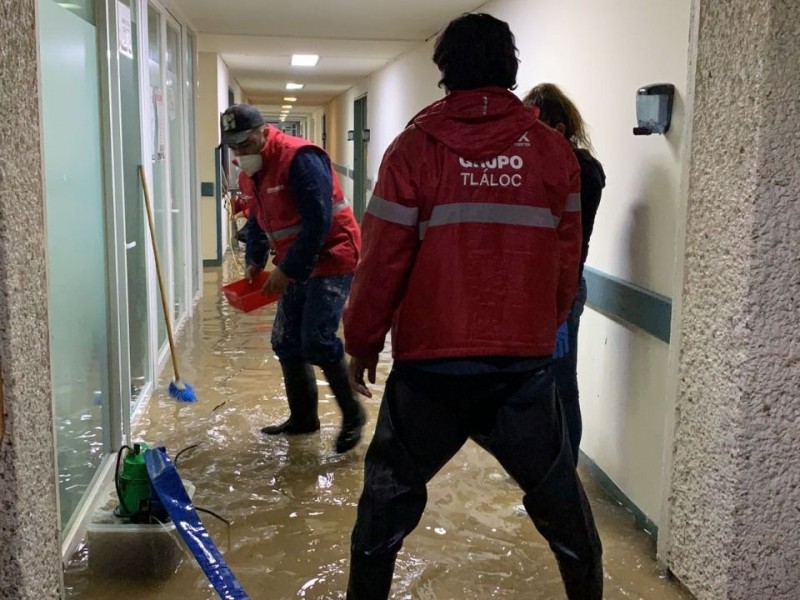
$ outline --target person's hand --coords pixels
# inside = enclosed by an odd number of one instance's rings
[[[556,340],[553,358],[558,359],[564,357],[569,351],[569,335],[567,322],[566,321],[558,327],[556,334]]]
[[[368,388],[364,379],[364,373],[367,371],[369,382],[373,384],[376,382],[376,369],[378,361],[378,355],[370,357],[351,357],[349,365],[349,378],[350,384],[353,390],[369,398],[372,398],[372,393]]]
[[[271,271],[269,277],[262,288],[262,293],[266,295],[280,295],[285,291],[291,282],[291,281],[281,269],[276,267],[275,269]]]
[[[245,270],[244,276],[247,281],[252,284],[255,277],[261,270],[254,265],[248,265]]]

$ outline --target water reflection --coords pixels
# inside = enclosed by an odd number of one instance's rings
[[[179,458],[181,476],[197,484],[195,504],[212,509],[232,520],[230,549],[225,525],[204,516],[204,522],[252,599],[344,598],[350,532],[362,483],[364,444],[346,456],[331,451],[341,418],[326,383],[319,377],[321,433],[317,435],[287,438],[262,436],[258,429],[285,416],[285,396],[278,364],[270,351],[268,340],[274,315],[272,307],[247,316],[231,310],[217,295],[223,274],[216,270],[206,274],[204,300],[195,319],[182,334],[181,353],[186,379],[195,385],[200,402],[182,406],[168,398],[164,380],[136,428],[138,438],[167,447],[172,454],[194,443],[199,445]],[[470,442],[431,483],[427,513],[398,558],[393,598],[443,600],[496,598],[559,599],[564,597],[555,561],[525,514],[517,510],[522,495],[492,458]],[[685,598],[661,573],[654,561],[655,547],[648,537],[635,529],[634,518],[586,481],[605,547],[607,599],[671,600]],[[216,598],[198,567],[188,559],[170,580],[159,582],[103,581],[88,573],[86,551],[81,549],[66,572],[69,599],[102,600],[119,597],[147,600],[211,600]],[[370,419],[365,432],[371,438],[379,401],[366,401]],[[383,355],[379,371],[381,387],[388,373],[389,356]]]

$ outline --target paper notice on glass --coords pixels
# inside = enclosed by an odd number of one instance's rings
[[[166,92],[167,92],[167,101],[168,115],[170,122],[175,121],[177,115],[176,110],[176,92],[173,87],[168,85]]]
[[[118,50],[120,54],[129,58],[133,59],[132,31],[131,20],[131,15],[130,8],[120,2],[117,2],[117,12],[118,16],[117,23]]]
[[[156,119],[156,133],[157,153],[159,158],[165,158],[166,134],[166,124],[165,105],[164,98],[159,88],[153,88]]]

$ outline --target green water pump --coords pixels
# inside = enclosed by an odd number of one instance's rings
[[[150,448],[148,444],[143,442],[134,444],[132,448],[125,446],[121,447],[117,458],[117,470],[115,476],[116,489],[120,504],[116,512],[117,516],[134,520],[149,519],[151,512],[152,497],[153,493],[145,462],[145,454]],[[122,468],[120,471],[120,461],[126,448],[128,450],[122,462]]]

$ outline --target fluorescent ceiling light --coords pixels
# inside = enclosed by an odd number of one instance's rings
[[[305,84],[298,83],[288,82],[285,87],[285,89],[290,90],[299,90],[303,89],[304,85]]]
[[[285,97],[282,99],[286,102],[293,102],[297,101],[297,98],[295,97]]]
[[[285,105],[282,105],[282,108],[285,109],[289,109],[293,108],[293,106],[289,104]]]
[[[319,59],[319,55],[294,54],[291,58],[291,65],[294,66],[307,67],[311,67],[316,66]]]

